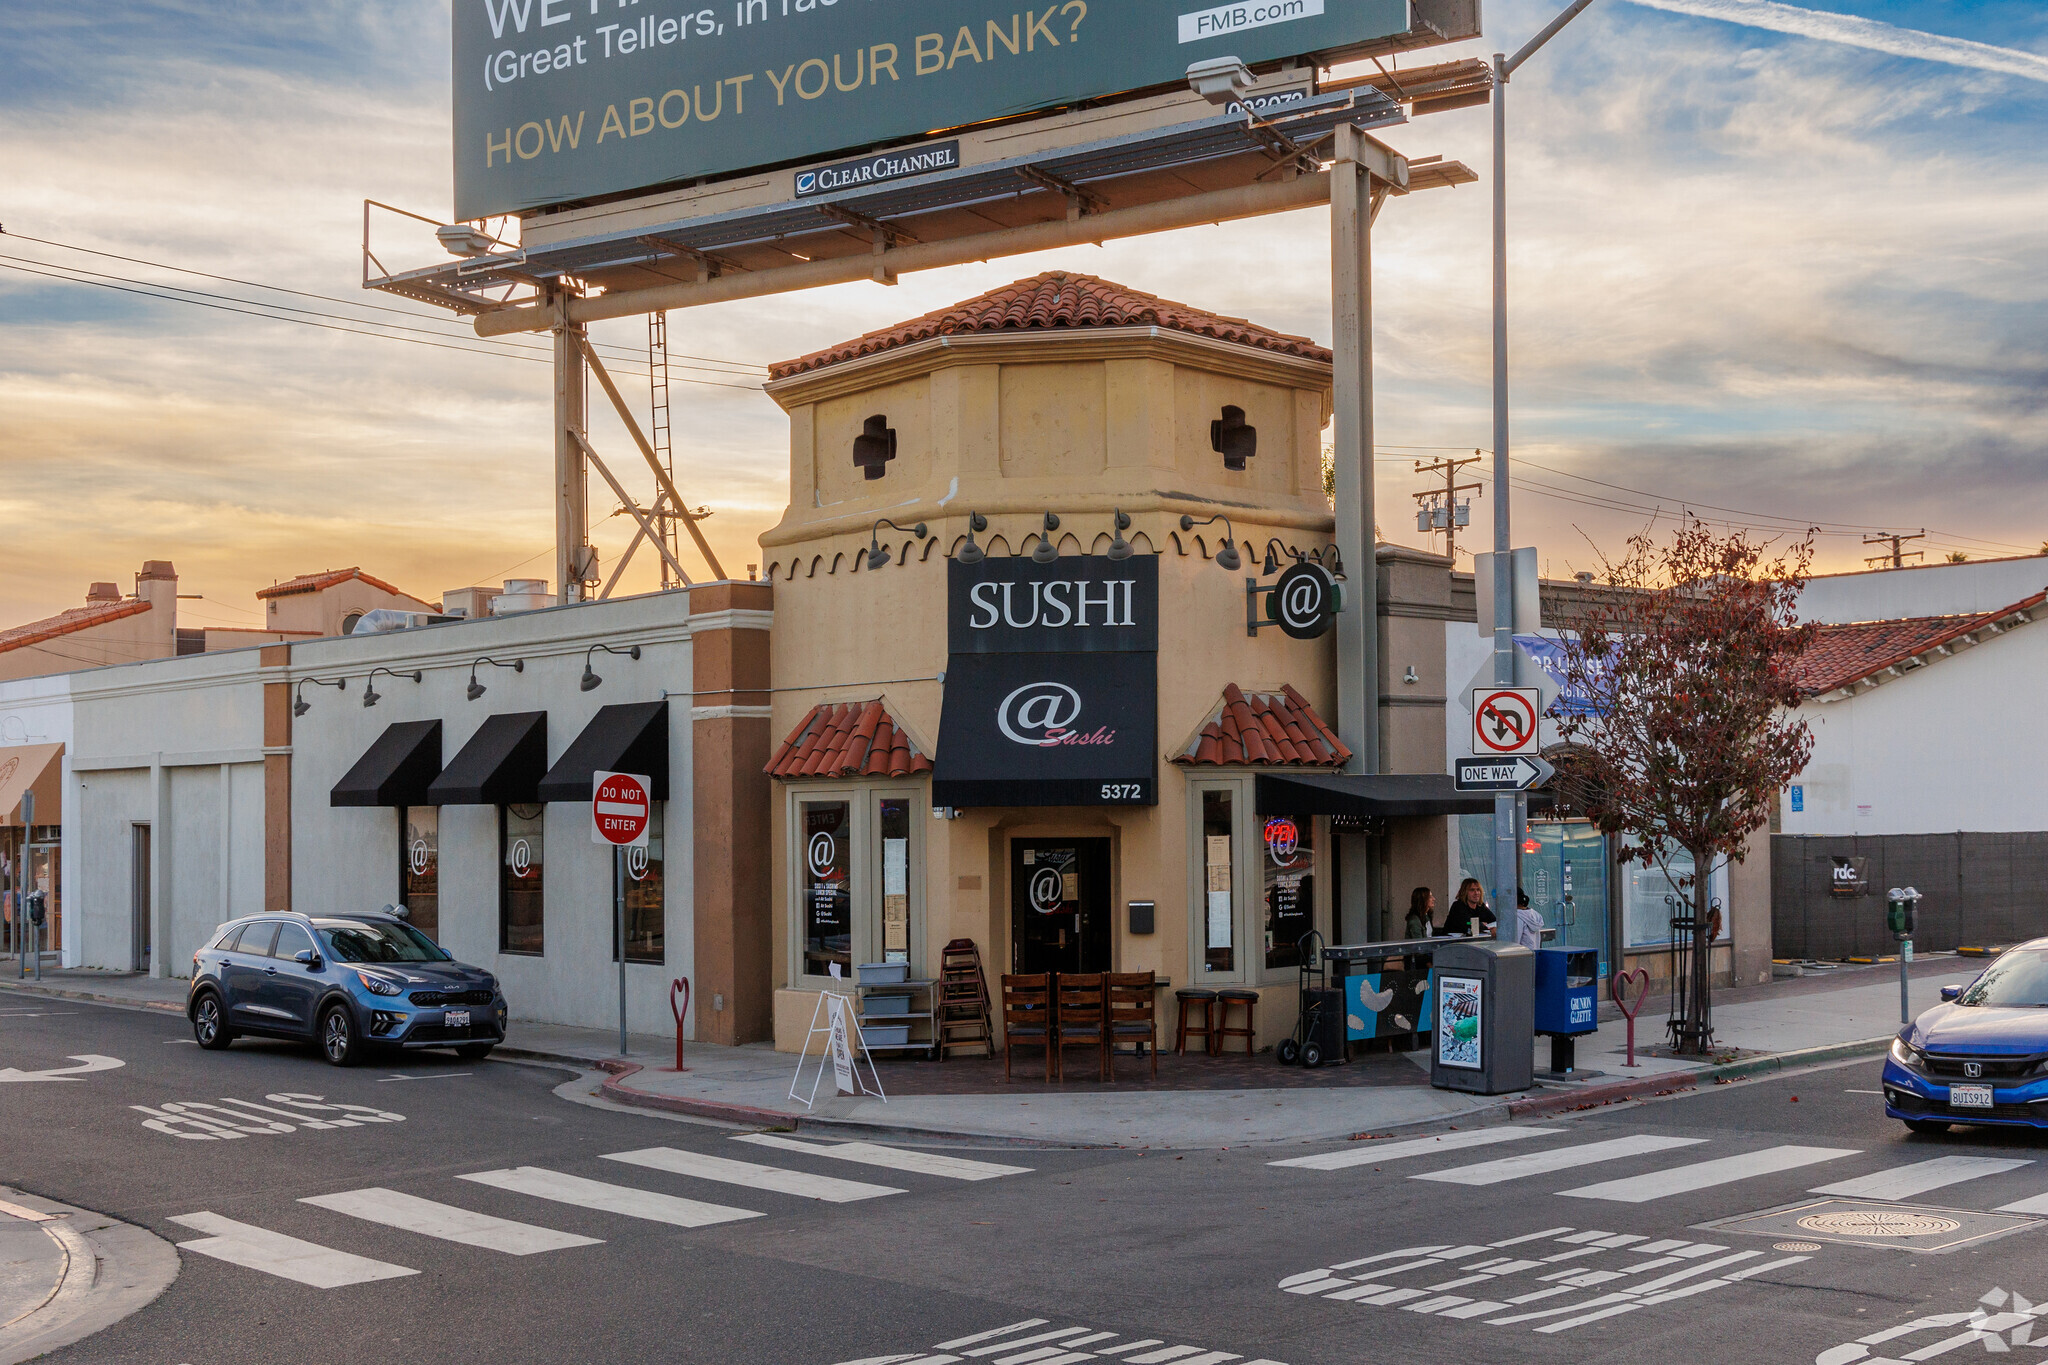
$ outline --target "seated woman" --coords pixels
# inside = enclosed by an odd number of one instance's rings
[[[1433,890],[1425,886],[1418,886],[1411,892],[1411,904],[1406,918],[1404,937],[1408,939],[1421,939],[1430,937],[1435,931],[1434,914],[1436,908]]]
[[[1444,935],[1466,937],[1493,934],[1497,921],[1494,911],[1485,903],[1484,889],[1476,878],[1468,877],[1461,882],[1458,893],[1443,928]]]

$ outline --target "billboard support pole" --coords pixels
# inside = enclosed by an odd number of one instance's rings
[[[548,304],[553,317],[556,506],[556,582],[560,603],[582,600],[589,571],[587,471],[582,442],[587,430],[587,397],[583,350],[584,327],[569,320],[569,304],[575,293],[558,287],[549,291]]]
[[[1372,356],[1371,351],[1371,229],[1375,195],[1373,150],[1380,150],[1354,124],[1338,124],[1330,181],[1334,368],[1333,429],[1336,538],[1347,581],[1347,609],[1337,617],[1339,737],[1353,752],[1346,771],[1370,774],[1379,771],[1377,595],[1374,517]]]

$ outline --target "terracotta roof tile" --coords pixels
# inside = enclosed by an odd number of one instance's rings
[[[937,337],[1037,330],[1153,326],[1325,363],[1332,361],[1331,352],[1309,340],[1166,300],[1091,276],[1050,271],[928,314],[882,329],[801,358],[770,366],[771,378],[780,380]]]
[[[319,573],[303,575],[258,591],[255,595],[261,600],[317,592],[353,579],[359,579],[370,586],[389,593],[424,603],[424,599],[418,598],[389,583],[365,573],[358,566]]]
[[[151,604],[143,600],[126,600],[69,609],[52,617],[0,631],[0,652],[29,647],[86,629],[137,615],[152,610]]]
[[[1796,673],[1800,686],[1808,695],[1821,695],[1886,671],[2021,612],[2031,612],[2048,603],[2048,593],[2037,593],[2019,602],[1988,613],[1821,625],[1797,666]]]
[[[1351,752],[1297,690],[1285,685],[1279,693],[1245,693],[1235,684],[1227,685],[1218,708],[1174,762],[1190,766],[1224,766],[1251,765],[1337,768],[1350,759]]]
[[[863,703],[822,704],[810,710],[788,736],[764,770],[771,776],[787,780],[801,778],[902,777],[931,771],[931,757],[920,753],[879,699]]]

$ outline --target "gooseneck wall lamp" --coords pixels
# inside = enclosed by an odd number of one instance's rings
[[[887,567],[893,561],[890,552],[880,544],[878,536],[880,528],[886,526],[900,532],[906,532],[921,540],[926,537],[928,530],[927,525],[921,521],[911,528],[906,528],[886,518],[877,521],[871,529],[871,547],[867,557],[867,568],[872,571]]]
[[[594,690],[602,684],[603,678],[599,675],[595,674],[591,666],[591,659],[595,652],[602,651],[609,654],[622,655],[636,661],[640,659],[642,654],[641,647],[637,644],[625,647],[615,647],[603,644],[598,644],[590,647],[586,652],[586,665],[579,683],[580,690],[586,692]]]
[[[956,557],[962,564],[973,565],[981,563],[987,558],[985,552],[974,539],[976,532],[985,532],[989,525],[987,518],[978,512],[969,512],[969,531],[966,541],[956,553]]]
[[[310,677],[300,679],[295,692],[295,699],[293,713],[295,717],[302,717],[310,711],[312,704],[304,699],[303,690],[306,685],[329,687],[345,692],[347,684],[345,677],[328,680]]]
[[[1226,535],[1214,557],[1215,563],[1227,571],[1236,572],[1242,567],[1242,559],[1234,543],[1234,530],[1227,516],[1220,514],[1198,521],[1190,515],[1184,514],[1180,520],[1181,530],[1185,533],[1199,526],[1204,526],[1220,521],[1224,524]]]
[[[1263,575],[1272,575],[1279,572],[1280,565],[1278,552],[1286,554],[1299,563],[1306,556],[1301,552],[1283,545],[1275,538],[1269,538],[1262,568]]]
[[[402,672],[384,667],[376,669],[368,676],[362,705],[367,709],[375,706],[382,697],[374,688],[374,680],[376,676],[387,675],[395,678],[408,679],[417,684],[423,680],[423,671]]]
[[[1055,513],[1048,511],[1043,514],[1042,529],[1031,556],[1034,563],[1043,565],[1055,562],[1058,558],[1058,547],[1052,539],[1052,533],[1058,530],[1061,524],[1060,519]]]
[[[480,666],[491,666],[501,668],[509,668],[518,673],[523,673],[524,660],[500,661],[485,656],[472,662],[470,678],[466,690],[467,700],[474,702],[486,694],[487,687],[478,681],[477,670]]]
[[[1112,542],[1106,553],[1108,560],[1121,561],[1129,559],[1135,553],[1131,544],[1122,533],[1132,525],[1131,518],[1119,509],[1115,510],[1113,522],[1114,532]]]

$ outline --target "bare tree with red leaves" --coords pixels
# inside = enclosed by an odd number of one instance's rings
[[[1710,874],[1721,865],[1743,860],[1751,835],[1765,826],[1780,789],[1804,769],[1814,745],[1807,724],[1792,715],[1802,699],[1794,671],[1815,630],[1797,621],[1796,604],[1812,558],[1812,536],[1767,559],[1770,548],[1738,531],[1723,538],[1689,515],[1667,543],[1637,534],[1620,561],[1606,565],[1608,590],[1594,598],[1576,632],[1559,642],[1569,704],[1558,718],[1559,733],[1572,748],[1560,766],[1566,797],[1617,845],[1619,861],[1657,867],[1692,901],[1691,949],[1685,1006],[1674,1041],[1681,1053],[1704,1053],[1712,1043],[1710,948],[1721,919],[1709,902]],[[1690,871],[1677,865],[1677,849],[1691,855]]]

